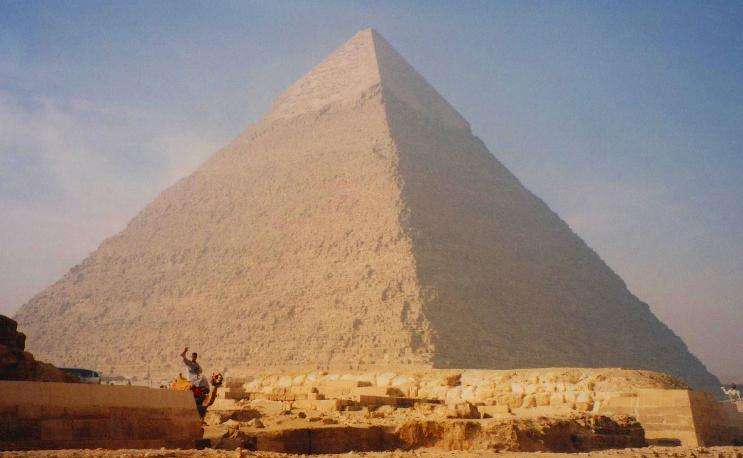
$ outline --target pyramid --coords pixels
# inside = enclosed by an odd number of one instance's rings
[[[685,346],[565,222],[519,182],[472,133],[466,120],[446,101],[374,30],[361,31],[277,98],[267,114],[190,175],[163,192],[116,235],[104,241],[89,257],[21,308],[16,317],[29,336],[29,348],[53,362],[125,373],[172,369],[184,344],[199,351],[207,367],[351,366],[404,364],[440,367],[505,368],[576,366],[650,369],[670,373],[699,388],[716,389],[718,381]]]

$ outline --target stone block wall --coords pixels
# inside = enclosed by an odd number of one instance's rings
[[[0,450],[59,449],[100,448],[110,449],[125,448],[193,448],[195,440],[202,438],[201,423],[190,392],[155,389],[145,387],[10,381],[0,381]]]
[[[734,408],[731,403],[718,402],[712,395],[706,392],[681,389],[639,389],[634,392],[612,394],[597,408],[597,412],[606,415],[629,415],[634,417],[643,425],[648,443],[660,445],[708,446],[717,445],[729,445],[743,440],[743,415]]]
[[[598,369],[580,368],[547,368],[511,370],[456,370],[430,369],[426,370],[333,372],[321,371],[274,372],[228,377],[227,386],[214,408],[227,410],[243,399],[263,399],[292,402],[327,399],[351,399],[359,402],[371,398],[378,404],[397,405],[400,399],[426,400],[453,405],[467,401],[489,415],[554,416],[583,412],[612,416],[633,416],[645,427],[647,440],[657,444],[679,444],[693,446],[727,444],[742,438],[740,415],[732,405],[726,410],[709,393],[689,390],[686,385],[671,377],[657,372],[611,368]],[[384,403],[384,398],[398,401]]]
[[[716,445],[743,444],[743,412],[739,411],[732,402],[718,402],[708,393],[696,391],[689,392],[690,404],[693,414],[695,428],[701,445]]]
[[[434,400],[452,403],[465,401],[483,405],[506,405],[511,409],[539,407],[563,408],[590,411],[606,399],[641,388],[686,389],[686,385],[667,375],[650,371],[615,369],[561,368],[498,370],[461,370],[435,369],[404,371],[361,371],[333,372],[323,371],[271,372],[238,376],[232,375],[227,378],[226,387],[220,394],[224,400],[239,400],[252,396],[277,397],[301,399],[314,392],[327,397],[340,397],[363,394],[395,396]]]

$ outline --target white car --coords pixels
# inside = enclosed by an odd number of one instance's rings
[[[68,374],[78,377],[82,383],[95,384],[101,384],[101,378],[100,373],[91,370],[78,368],[60,368],[60,370]]]

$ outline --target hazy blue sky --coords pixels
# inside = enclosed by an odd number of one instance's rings
[[[462,113],[493,153],[572,226],[686,342],[718,376],[743,376],[743,136],[743,2],[372,2],[329,1],[307,2],[42,2],[1,0],[0,11],[0,313],[11,313],[114,233],[161,190],[189,172],[263,113],[274,97],[362,27],[374,27]]]

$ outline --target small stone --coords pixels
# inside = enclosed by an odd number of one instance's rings
[[[461,383],[461,378],[462,374],[460,373],[456,373],[448,376],[444,379],[444,385],[447,386],[452,387],[459,386]]]
[[[256,418],[253,419],[247,422],[247,425],[252,427],[259,428],[263,428],[265,427],[263,423],[260,419]]]
[[[467,401],[461,402],[448,406],[448,410],[447,417],[451,418],[470,419],[480,419],[480,414],[476,406]]]

